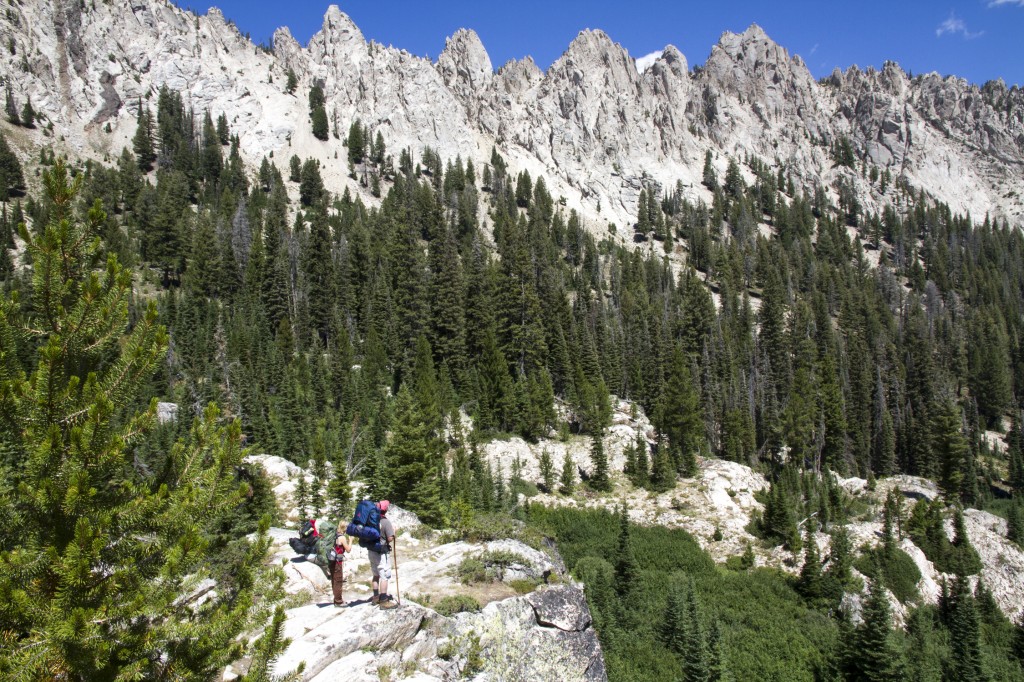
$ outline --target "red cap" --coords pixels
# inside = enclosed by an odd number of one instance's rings
[[[390,503],[388,500],[382,500],[376,504],[377,508],[383,513],[385,513],[389,510]]]

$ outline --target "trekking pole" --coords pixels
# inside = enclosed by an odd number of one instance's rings
[[[396,602],[399,606],[401,603],[400,599],[399,576],[398,572],[397,549],[397,537],[395,537],[395,545],[393,550],[394,554],[394,562],[395,580]]]

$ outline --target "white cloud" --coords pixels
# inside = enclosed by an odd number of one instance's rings
[[[643,73],[654,64],[654,62],[664,53],[661,51],[655,51],[636,59],[636,67],[639,73]]]
[[[1024,7],[1024,0],[990,0],[987,5],[989,8],[1009,5],[1013,5],[1021,7]]]
[[[985,31],[972,32],[968,30],[966,23],[951,12],[950,16],[938,26],[935,32],[938,38],[946,34],[952,34],[950,35],[960,34],[963,38],[968,40],[977,38],[983,35]],[[1009,1],[1024,3],[1024,0],[1002,0]]]
[[[819,43],[815,43],[808,54],[808,56],[814,55],[816,51],[817,51],[819,47]]]

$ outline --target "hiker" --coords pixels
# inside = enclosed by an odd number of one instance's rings
[[[383,609],[395,608],[398,604],[387,594],[388,582],[391,578],[390,554],[395,538],[395,531],[392,523],[386,516],[390,504],[388,500],[381,500],[376,506],[380,513],[380,540],[375,546],[367,548],[372,574],[372,592],[371,603],[378,604]]]
[[[328,553],[328,570],[332,586],[334,606],[339,608],[345,606],[343,595],[344,571],[343,566],[345,553],[351,551],[352,543],[349,537],[345,534],[343,525],[339,524],[334,543],[333,552]]]

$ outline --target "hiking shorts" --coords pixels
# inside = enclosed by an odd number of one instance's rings
[[[392,576],[389,552],[379,553],[368,549],[369,562],[371,567],[373,577],[376,579],[390,580]]]

